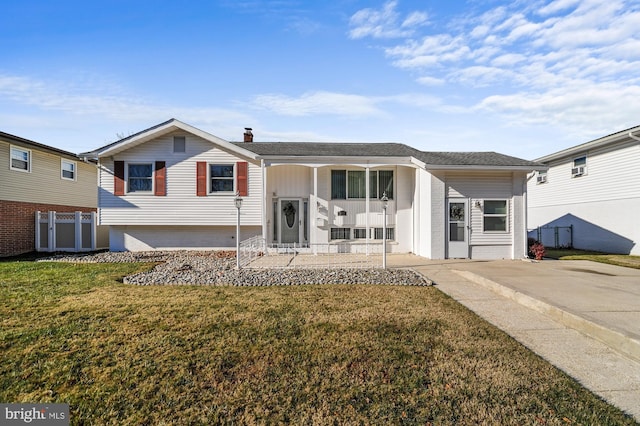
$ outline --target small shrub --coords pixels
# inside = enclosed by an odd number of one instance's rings
[[[537,260],[542,260],[544,256],[546,253],[545,247],[541,243],[536,241],[536,242],[529,247],[529,250],[530,256],[534,257]]]

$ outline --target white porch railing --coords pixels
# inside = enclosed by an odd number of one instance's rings
[[[36,211],[35,216],[35,242],[36,250],[46,252],[65,251],[76,252],[96,250],[96,212],[85,213],[78,211],[65,213],[61,213],[53,211],[45,212]]]
[[[257,236],[240,243],[239,262],[241,268],[269,269],[267,268],[334,269],[366,269],[382,267],[382,242],[369,243],[367,252],[367,246],[363,243],[335,243],[301,244],[294,243],[288,244],[267,244],[264,238]]]

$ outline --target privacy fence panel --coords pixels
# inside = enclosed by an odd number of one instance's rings
[[[68,213],[59,213],[54,211],[44,212],[37,211],[35,215],[35,240],[36,250],[46,252],[65,251],[74,252],[91,251],[96,250],[97,246],[96,240],[96,212],[84,213],[79,211]]]

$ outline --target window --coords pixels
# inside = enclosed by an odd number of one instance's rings
[[[346,170],[331,170],[331,199],[346,199]]]
[[[362,199],[366,198],[366,188],[365,171],[347,171],[347,180],[348,184],[347,191],[347,197],[351,199]]]
[[[331,240],[346,240],[350,239],[350,228],[331,228]]]
[[[11,150],[10,167],[13,170],[31,172],[31,151],[26,149],[11,146]]]
[[[185,136],[174,136],[173,141],[173,152],[176,153],[182,153],[186,152],[186,140]]]
[[[76,162],[62,159],[61,162],[61,177],[62,179],[71,180],[76,180]]]
[[[571,171],[572,177],[578,177],[586,175],[587,169],[586,164],[586,160],[587,160],[586,156],[583,156],[578,158],[574,159],[573,163],[573,167]]]
[[[210,164],[210,193],[234,192],[234,164]]]
[[[128,193],[137,192],[152,192],[153,186],[153,165],[150,163],[146,163],[142,164],[128,164]]]
[[[366,199],[366,171],[360,170],[331,170],[331,193],[332,199]],[[386,191],[388,199],[393,199],[393,170],[381,170],[379,171],[370,171],[369,176],[369,195],[370,199],[380,199]]]
[[[381,240],[383,235],[383,228],[374,228],[374,239]],[[386,239],[389,240],[394,240],[395,238],[395,229],[393,228],[387,228],[386,231],[387,236]]]
[[[547,182],[547,171],[538,171],[536,182],[538,184],[542,184]]]
[[[360,228],[354,228],[353,231],[353,235],[354,239],[366,239],[366,229]]]
[[[508,204],[507,200],[484,200],[483,229],[486,232],[507,232]]]

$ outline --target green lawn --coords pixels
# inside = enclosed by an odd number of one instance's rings
[[[121,284],[120,277],[150,266],[127,264],[74,264],[18,262],[0,262],[0,402],[62,402],[71,404],[72,424],[279,424],[548,424],[636,424],[632,419],[605,402],[434,287],[350,286],[254,287],[132,286]]]
[[[547,249],[546,252],[545,257],[561,260],[587,260],[614,265],[640,269],[640,256],[601,253],[597,252],[592,252],[573,249]]]

